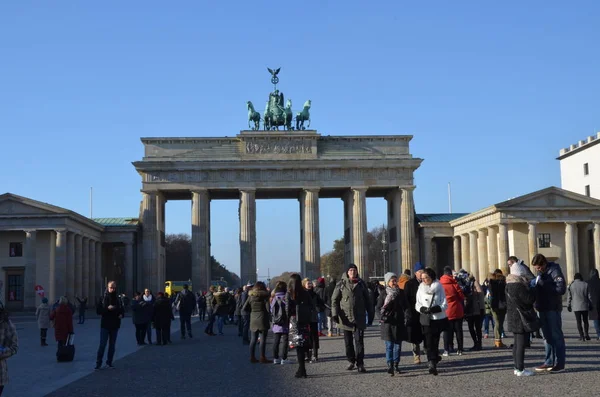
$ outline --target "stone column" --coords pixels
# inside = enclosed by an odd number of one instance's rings
[[[433,238],[423,233],[423,246],[422,253],[423,251],[422,264],[425,267],[429,267],[433,269],[437,272],[438,270],[433,262]]]
[[[353,225],[354,223],[353,218],[354,196],[352,190],[345,192],[342,199],[344,203],[344,268],[346,269],[351,262],[352,264],[354,260],[353,233]]]
[[[499,265],[498,267],[502,270],[505,275],[509,273],[509,271],[507,263],[509,254],[508,233],[508,229],[507,224],[500,223],[498,226],[499,232],[498,230],[499,235],[498,242],[498,259]]]
[[[165,223],[166,217],[165,210],[166,200],[163,193],[159,192],[156,196],[156,215],[157,235],[156,233],[157,241],[157,260],[155,278],[155,286],[156,290],[164,290],[164,286],[166,279],[166,253],[165,230]]]
[[[495,227],[490,226],[488,229],[488,235],[487,239],[488,245],[488,267],[487,272],[485,275],[486,279],[489,273],[493,273],[493,271],[499,268],[498,259],[498,233]],[[482,281],[485,279],[483,277]]]
[[[143,275],[141,282],[143,288],[153,288],[152,281],[157,280],[151,276],[157,273],[157,265],[158,245],[157,230],[156,207],[156,193],[152,192],[144,192],[142,202],[142,247],[143,257],[142,261]]]
[[[240,254],[242,283],[246,283],[249,281],[253,283],[257,281],[256,250],[256,212],[255,189],[245,189],[240,191]]]
[[[414,207],[413,192],[415,188],[414,186],[402,188],[401,218],[402,228],[401,234],[402,244],[402,269],[412,269],[416,261],[415,248],[416,243],[415,240],[415,230]]]
[[[528,222],[528,238],[529,258],[525,262],[531,265],[532,258],[538,253],[537,230],[537,222]]]
[[[304,239],[303,237],[305,267],[306,271],[303,275],[311,279],[315,279],[321,275],[320,266],[320,242],[319,219],[319,189],[305,189],[301,195],[304,209],[303,213],[304,217],[303,222]]]
[[[304,192],[301,192],[298,198],[299,204],[299,210],[300,220],[299,218],[300,226],[300,275],[306,275],[307,273],[305,255],[305,213],[304,196]]]
[[[97,296],[97,292],[95,287],[96,273],[96,241],[91,239],[90,238],[89,247],[89,277],[87,285],[88,289],[88,295],[87,293],[88,300],[88,304],[91,305],[94,303]]]
[[[590,242],[589,235],[590,223],[578,223],[578,250],[577,254],[579,263],[579,273],[581,273],[586,280],[587,276],[592,268],[591,265],[593,255],[594,254],[590,255]]]
[[[67,256],[66,279],[66,284],[65,293],[69,300],[73,300],[75,293],[75,233],[71,232],[67,232]]]
[[[125,244],[125,284],[126,282],[125,289],[129,297],[132,297],[135,291],[134,282],[134,277],[133,254],[133,242],[127,241]],[[191,287],[194,287],[193,283]]]
[[[94,283],[95,293],[94,295],[98,297],[101,296],[104,290],[103,285],[103,277],[104,275],[102,269],[103,269],[102,262],[102,243],[97,241],[96,245],[95,274],[96,278]],[[129,297],[132,298],[134,297]]]
[[[454,236],[453,239],[453,247],[454,263],[454,267],[457,271],[458,270],[462,268],[461,257],[461,240],[459,236]]]
[[[203,189],[192,192],[192,269],[191,273],[192,277],[192,286],[195,291],[201,290],[205,291],[209,289],[211,278],[210,255],[210,199],[208,190]],[[243,285],[248,280],[242,280]]]
[[[479,277],[479,270],[478,263],[479,265],[478,250],[478,234],[476,231],[472,231],[469,233],[470,251],[470,272],[478,281]]]
[[[49,273],[50,287],[49,285],[48,297],[50,302],[54,302],[59,297],[67,294],[67,231],[64,229],[56,230],[55,251],[55,255],[54,264],[50,265]]]
[[[25,242],[25,253],[26,267],[25,274],[24,297],[24,308],[35,308],[38,304],[34,287],[37,283],[37,230],[25,230],[26,239]],[[48,288],[48,286],[41,285],[45,288]]]
[[[478,271],[479,277],[476,281],[482,282],[486,278],[489,266],[488,263],[488,258],[487,235],[487,227],[482,229],[478,230],[478,261],[479,259],[478,267]]]
[[[75,282],[74,295],[82,297],[82,291],[83,275],[82,271],[83,261],[82,244],[82,240],[83,236],[79,234],[75,235]]]
[[[82,270],[81,293],[80,297],[87,297],[89,292],[88,287],[89,289],[89,268],[90,264],[89,259],[89,247],[90,239],[87,237],[82,237]]]
[[[577,254],[578,252],[578,241],[577,222],[566,222],[565,246],[566,260],[566,270],[567,283],[573,282],[575,273],[579,272],[579,266]]]
[[[470,259],[470,237],[468,233],[460,235],[461,243],[461,268],[469,273],[471,272]]]
[[[387,201],[388,215],[388,247],[389,269],[393,272],[399,275],[402,273],[402,252],[400,243],[401,237],[401,212],[402,194],[400,189],[397,188],[390,191],[385,197]]]
[[[600,269],[600,222],[595,222],[594,225],[593,237],[594,253],[595,267],[596,269]]]
[[[352,188],[354,200],[353,211],[353,263],[358,267],[358,271],[361,278],[368,280],[369,275],[368,266],[367,224],[366,201],[366,187],[362,187],[358,188]]]

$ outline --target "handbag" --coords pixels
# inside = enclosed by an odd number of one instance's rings
[[[422,326],[429,326],[431,323],[431,318],[430,314],[420,313],[420,322]],[[431,308],[435,299],[435,292],[432,296],[432,298],[429,306],[428,309],[432,309]]]

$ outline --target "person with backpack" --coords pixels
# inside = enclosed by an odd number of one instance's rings
[[[264,283],[259,281],[254,286],[250,292],[248,299],[242,309],[244,311],[250,311],[250,330],[251,334],[250,349],[250,363],[267,363],[271,362],[265,357],[266,349],[267,337],[269,326],[269,299],[270,295]],[[255,356],[255,348],[260,335],[260,358],[258,361]]]
[[[272,331],[274,335],[273,346],[273,363],[283,365],[289,363],[287,358],[288,354],[289,340],[289,321],[287,308],[285,304],[285,299],[287,288],[287,284],[280,280],[276,285],[271,298],[270,308],[272,319]],[[282,354],[280,360],[280,344],[281,346]]]

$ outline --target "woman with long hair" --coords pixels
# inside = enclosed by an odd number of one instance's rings
[[[60,296],[57,308],[51,312],[50,319],[54,320],[55,338],[59,345],[65,345],[70,333],[73,333],[73,312],[70,307],[68,299],[64,296]]]
[[[250,315],[250,330],[251,334],[250,349],[250,363],[270,363],[266,356],[266,344],[268,329],[270,324],[269,313],[269,294],[264,283],[259,281],[254,286],[250,292],[248,299],[242,309],[243,312],[249,307]],[[260,335],[260,358],[258,361],[255,356],[255,348]]]
[[[444,289],[438,281],[434,270],[430,268],[426,268],[421,276],[422,283],[419,286],[415,308],[420,314],[420,321],[423,328],[427,350],[428,368],[430,374],[434,375],[438,375],[437,365],[441,358],[439,354],[439,341],[442,331],[446,329],[448,325],[448,321],[446,315],[447,303]]]
[[[318,351],[320,346],[319,339],[319,327],[318,323],[319,319],[319,310],[324,310],[324,304],[319,295],[315,292],[313,282],[308,278],[302,279],[302,284],[304,288],[308,293],[312,302],[312,303],[316,310],[312,312],[310,323],[310,340],[311,348],[308,353],[307,361],[314,363],[318,362]]]
[[[273,364],[284,364],[288,363],[289,333],[289,319],[287,315],[287,309],[285,303],[285,298],[287,291],[287,284],[282,281],[278,281],[272,293],[270,307],[273,321],[272,330],[274,335],[273,348]],[[280,360],[280,344],[281,346],[282,354]]]
[[[305,360],[310,347],[310,325],[312,313],[316,311],[309,294],[303,287],[300,275],[296,274],[292,274],[288,283],[288,291],[286,295],[286,307],[291,326],[290,333],[290,338],[296,347],[299,368],[295,375],[296,378],[306,378]]]

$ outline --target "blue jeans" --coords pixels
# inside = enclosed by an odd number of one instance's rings
[[[492,324],[492,328],[495,328],[495,325],[493,317],[491,314],[486,314],[484,317],[484,328],[485,334],[489,334],[489,323],[491,322]]]
[[[599,337],[600,339],[600,320],[593,320],[594,327],[596,331],[598,339]]]
[[[388,363],[393,362],[396,364],[398,364],[400,360],[401,348],[401,344],[399,343],[395,343],[391,341],[385,341],[386,355],[386,360]]]
[[[115,351],[115,346],[118,333],[118,329],[111,329],[101,328],[100,343],[97,354],[96,365],[99,366],[101,365],[107,343],[108,343],[108,351],[106,363],[109,365],[112,365]]]
[[[79,314],[79,318],[78,322],[81,324],[83,324],[85,321],[85,312],[80,312]]]
[[[545,338],[545,364],[551,366],[556,366],[562,368],[565,366],[566,358],[566,350],[564,337],[562,329],[562,319],[560,311],[548,311],[544,312],[540,312],[539,317],[543,334]]]
[[[223,315],[219,315],[217,321],[217,326],[218,332],[219,334],[223,334],[223,329],[225,318],[225,316]]]
[[[325,313],[323,312],[319,312],[318,315],[318,332],[322,332],[324,326],[324,322],[326,321]]]

